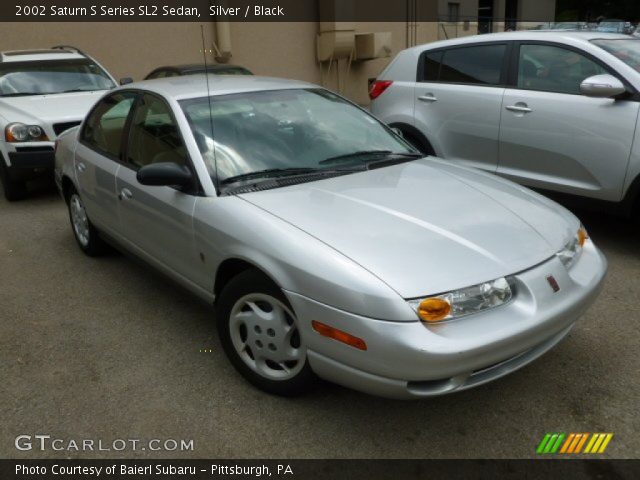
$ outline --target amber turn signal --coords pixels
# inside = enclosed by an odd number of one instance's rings
[[[580,246],[584,246],[585,243],[588,238],[588,234],[585,228],[581,227],[578,231],[577,236],[578,234],[578,239]]]
[[[431,323],[440,321],[446,318],[449,314],[451,310],[451,306],[449,302],[443,299],[434,297],[435,298],[427,298],[420,303],[418,309],[418,314],[423,321]]]
[[[321,335],[341,342],[363,351],[367,350],[367,346],[364,340],[349,334],[343,331],[317,321],[313,320],[312,325],[313,329]]]

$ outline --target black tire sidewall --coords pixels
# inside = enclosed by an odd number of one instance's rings
[[[231,339],[229,325],[230,314],[233,307],[238,300],[246,295],[254,293],[262,293],[273,297],[279,300],[293,312],[292,307],[279,287],[262,273],[252,268],[241,273],[231,280],[222,291],[216,303],[216,316],[218,331],[223,349],[232,364],[242,376],[255,386],[269,393],[284,396],[293,396],[301,394],[310,389],[316,378],[309,365],[308,359],[305,359],[305,365],[295,377],[285,380],[271,380],[256,373],[242,360],[236,351]],[[300,333],[300,324],[296,325]],[[300,321],[296,316],[296,322]]]

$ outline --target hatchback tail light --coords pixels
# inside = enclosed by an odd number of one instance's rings
[[[375,80],[371,85],[369,92],[369,96],[371,100],[373,100],[380,96],[394,81],[388,80]]]

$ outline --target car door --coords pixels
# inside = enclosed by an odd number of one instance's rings
[[[139,183],[136,178],[137,171],[146,165],[162,162],[172,162],[188,166],[193,170],[183,139],[170,107],[162,98],[150,93],[144,93],[138,100],[129,127],[125,162],[118,171],[116,182],[117,195],[120,208],[120,218],[124,238],[134,250],[171,274],[182,280],[193,279],[200,263],[194,248],[193,227],[193,213],[198,193],[197,189],[185,191],[166,186],[146,186]]]
[[[458,46],[442,49],[424,51],[420,58],[414,103],[415,126],[429,139],[438,155],[448,160],[492,171],[496,170],[498,157],[498,142],[502,99],[506,77],[507,43],[484,43]]]
[[[536,42],[522,42],[515,46],[512,73],[513,86],[507,89],[504,96],[500,136],[500,145],[498,173],[525,185],[604,200],[617,201],[621,199],[624,179],[633,140],[639,105],[634,99],[593,98],[580,94],[580,83],[589,76],[606,73],[616,74],[605,65],[587,53],[564,45]]]
[[[125,126],[136,95],[134,91],[119,91],[105,97],[96,104],[89,114],[80,134],[80,140],[76,148],[74,164],[79,192],[83,200],[88,215],[93,223],[106,233],[117,234],[119,230],[118,202],[116,191],[116,175],[120,166]]]

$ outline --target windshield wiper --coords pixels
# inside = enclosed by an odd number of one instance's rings
[[[276,177],[314,172],[320,172],[321,169],[309,167],[294,167],[290,168],[273,168],[251,172],[230,177],[222,180],[220,184],[229,184],[244,180],[249,180],[255,178],[268,177]]]
[[[91,92],[98,91],[98,89],[82,89],[76,88],[78,89],[72,89],[66,90],[59,92],[55,92],[58,93],[66,93],[85,92]]]
[[[414,152],[394,152],[390,150],[370,150],[368,151],[358,151],[347,154],[340,155],[328,158],[319,162],[320,165],[324,165],[329,164],[352,160],[359,157],[366,156],[400,156],[414,158],[422,158],[424,155]]]

